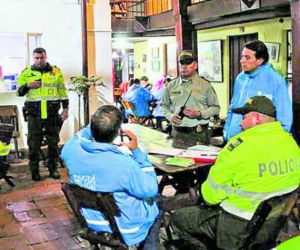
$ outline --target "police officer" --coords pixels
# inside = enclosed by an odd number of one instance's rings
[[[63,75],[60,69],[55,66],[51,65],[47,62],[47,55],[45,49],[41,48],[36,48],[33,52],[33,56],[34,64],[25,68],[18,79],[18,83],[17,96],[26,96],[25,109],[25,117],[28,122],[28,134],[27,141],[29,148],[29,163],[33,181],[40,181],[41,177],[39,171],[39,153],[43,137],[45,136],[48,144],[48,151],[46,163],[50,173],[50,178],[59,179],[60,175],[57,170],[58,147],[60,124],[61,120],[59,119],[66,120],[68,117],[68,110],[69,102],[66,88],[65,88]],[[58,113],[62,105],[61,119]]]
[[[186,144],[194,145],[198,142],[205,144],[209,144],[208,125],[210,117],[219,114],[220,108],[217,96],[211,84],[206,80],[198,76],[196,70],[198,66],[197,58],[194,52],[189,50],[183,50],[179,57],[179,62],[180,76],[169,83],[162,98],[161,105],[162,111],[164,112],[165,116],[172,124],[172,135],[175,141],[174,146],[175,146],[176,141],[182,141]]]
[[[299,186],[300,174],[300,151],[297,144],[289,133],[285,132],[280,123],[275,119],[276,115],[275,108],[271,100],[263,96],[258,96],[249,99],[244,107],[233,109],[233,112],[244,115],[240,124],[244,131],[232,138],[218,156],[217,162],[211,167],[208,178],[203,184],[201,188],[202,197],[209,206],[194,206],[176,211],[172,216],[171,220],[173,224],[174,231],[189,244],[189,249],[202,249],[203,244],[200,240],[205,238],[215,242],[218,248],[225,249],[242,249],[238,244],[240,238],[245,237],[247,223],[252,218],[255,211],[261,202],[271,197],[280,196],[293,191]],[[265,243],[267,234],[257,234],[261,243]]]

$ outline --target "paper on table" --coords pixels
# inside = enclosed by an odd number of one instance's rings
[[[148,152],[150,154],[158,154],[162,155],[175,156],[179,154],[184,151],[185,151],[184,149],[170,148],[157,148],[159,149],[154,149]]]
[[[209,162],[214,163],[216,161],[218,154],[218,152],[214,152],[214,155],[210,155],[199,152],[201,151],[195,150],[185,150],[183,151],[176,156],[178,157],[189,158],[193,159],[197,162]]]
[[[222,148],[214,146],[198,145],[194,145],[196,146],[192,146],[187,149],[189,150],[193,150],[206,151],[215,152],[219,152]]]

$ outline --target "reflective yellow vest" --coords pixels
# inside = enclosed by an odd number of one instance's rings
[[[300,236],[295,236],[297,237],[294,237],[282,243],[276,247],[271,250],[295,250],[300,249]]]
[[[201,188],[202,194],[205,201],[210,204],[219,204],[225,210],[230,213],[245,219],[250,220],[259,204],[264,200],[276,196],[291,192],[299,186],[300,180],[300,151],[298,146],[290,134],[284,131],[279,122],[269,122],[249,129],[237,135],[231,139],[221,151],[215,164],[211,167],[208,178],[203,184]]]
[[[64,80],[62,72],[55,66],[51,66],[53,71],[45,72],[41,73],[41,72],[32,68],[32,66],[29,66],[22,72],[18,79],[18,85],[21,86],[36,80],[41,80],[41,87],[37,89],[30,89],[26,96],[26,100],[30,102],[35,101],[40,101],[45,100],[49,101],[54,100],[64,100],[68,99],[67,90],[64,84]]]

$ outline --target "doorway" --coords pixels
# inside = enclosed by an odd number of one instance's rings
[[[229,37],[230,55],[230,63],[229,67],[230,71],[229,94],[229,100],[231,100],[233,96],[233,91],[234,81],[236,77],[241,71],[241,67],[240,60],[242,51],[245,43],[258,39],[258,33],[253,33],[255,34],[251,34],[236,36],[231,36]]]

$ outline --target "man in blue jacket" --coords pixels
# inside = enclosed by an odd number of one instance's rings
[[[151,114],[149,106],[149,102],[155,100],[154,96],[148,91],[143,87],[140,84],[140,80],[138,79],[134,79],[136,80],[130,81],[128,90],[124,96],[124,99],[130,101],[133,105],[135,109],[135,112],[138,117],[149,117]]]
[[[242,131],[240,124],[243,117],[241,114],[236,114],[231,111],[235,108],[240,107],[245,105],[248,99],[254,96],[266,96],[272,101],[276,109],[276,118],[281,124],[285,131],[289,132],[290,131],[293,120],[292,104],[288,92],[288,86],[284,78],[268,63],[269,57],[268,49],[264,43],[260,41],[253,41],[246,44],[242,52],[242,57],[240,61],[243,71],[237,77],[234,84],[234,88],[233,97],[230,104],[226,122],[224,128],[224,136],[226,141]]]
[[[118,206],[121,211],[121,216],[116,218],[118,227],[126,244],[130,247],[135,246],[144,241],[159,212],[157,205],[154,199],[158,194],[158,186],[156,173],[146,154],[141,151],[137,145],[137,138],[131,131],[123,130],[130,139],[130,143],[122,143],[131,150],[132,155],[129,155],[119,150],[117,146],[112,144],[114,140],[118,135],[122,121],[122,114],[120,110],[114,106],[110,105],[104,105],[98,109],[92,117],[90,126],[81,130],[63,146],[62,157],[65,162],[69,172],[70,182],[94,191],[112,192]],[[82,213],[88,223],[88,227],[94,231],[103,232],[111,232],[108,225],[100,212],[93,210],[82,208]]]

